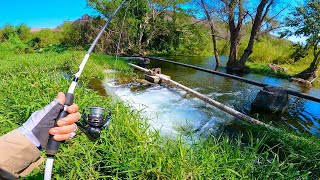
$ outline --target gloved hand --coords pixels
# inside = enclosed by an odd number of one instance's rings
[[[75,103],[67,108],[68,115],[65,117],[57,121],[58,127],[53,127],[55,123],[55,120],[60,112],[64,108],[63,104],[65,103],[65,96],[63,92],[59,92],[56,99],[48,105],[42,109],[33,113],[29,118],[18,130],[26,137],[37,147],[40,149],[42,148],[46,148],[48,142],[49,134],[54,135],[54,140],[61,141],[72,138],[75,134],[77,127],[75,123],[80,118],[80,114],[78,111],[78,107]]]

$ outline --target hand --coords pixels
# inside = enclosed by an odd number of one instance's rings
[[[60,92],[55,100],[41,110],[34,112],[29,118],[19,129],[20,132],[30,140],[33,144],[39,148],[46,148],[49,136],[49,132],[54,136],[54,140],[61,141],[72,138],[75,134],[75,130],[77,129],[75,122],[79,120],[80,116],[78,111],[78,107],[75,103],[67,108],[67,112],[69,113],[66,117],[59,120],[57,122],[58,127],[53,127],[55,123],[55,120],[60,112],[64,108],[63,104],[65,103],[65,94]]]
[[[78,111],[78,107],[75,103],[67,108],[67,112],[70,113],[65,117],[57,121],[57,123],[58,127],[54,127],[49,130],[50,135],[54,135],[54,140],[59,141],[70,139],[75,135],[75,131],[77,130],[77,125],[74,123],[77,122],[80,118],[80,114]],[[64,93],[60,93],[62,92],[58,93],[57,100],[62,104],[66,103],[65,102],[65,97]]]

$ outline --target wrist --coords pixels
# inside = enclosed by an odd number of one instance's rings
[[[36,147],[40,150],[41,149],[41,145],[38,139],[34,136],[32,132],[28,131],[24,126],[24,123],[19,129],[18,127],[18,131],[23,135]]]

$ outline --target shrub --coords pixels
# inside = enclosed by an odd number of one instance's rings
[[[14,26],[10,25],[5,25],[3,29],[1,31],[0,42],[3,42],[10,39],[11,37],[18,36],[18,35]]]

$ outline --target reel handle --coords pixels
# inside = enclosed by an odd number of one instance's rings
[[[53,135],[50,135],[49,138],[48,143],[46,148],[46,152],[47,156],[55,156],[55,155],[58,151],[60,143],[60,141],[56,141],[53,139]],[[66,98],[65,105],[70,106],[73,104],[74,96],[74,94],[70,93],[65,93]],[[61,110],[59,114],[55,121],[55,123],[54,127],[57,127],[57,122],[58,120],[63,118],[67,116],[68,114],[68,112],[64,110]]]

